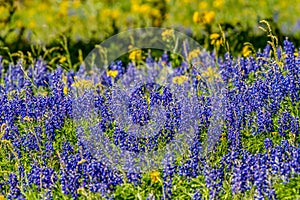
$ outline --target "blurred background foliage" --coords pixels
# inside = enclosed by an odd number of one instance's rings
[[[193,0],[130,0],[126,1],[106,0],[31,0],[0,0],[0,54],[9,60],[13,60],[14,56],[35,57],[43,55],[45,59],[53,63],[68,61],[69,65],[78,62],[83,58],[100,42],[113,35],[131,28],[146,27],[169,27],[183,32],[197,40],[201,45],[210,50],[216,49],[222,53],[222,49],[217,47],[222,43],[221,32],[225,34],[230,50],[233,54],[242,55],[250,52],[248,47],[243,43],[250,42],[256,49],[264,47],[268,39],[265,33],[258,28],[260,20],[265,19],[270,23],[274,34],[278,37],[280,45],[286,36],[299,48],[300,40],[300,0],[267,0],[263,1],[243,0],[209,0],[205,1]],[[61,56],[67,53],[69,56]]]

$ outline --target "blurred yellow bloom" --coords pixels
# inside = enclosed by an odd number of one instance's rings
[[[175,85],[176,84],[180,85],[188,80],[188,77],[183,75],[181,76],[177,76],[172,79],[172,81]]]
[[[70,86],[82,89],[87,88],[91,88],[93,86],[93,82],[92,84],[91,80],[78,80],[80,81],[76,81]]]
[[[151,181],[153,183],[157,183],[159,180],[159,175],[160,175],[158,171],[156,170],[154,171],[152,171],[150,175]]]
[[[209,24],[213,22],[215,17],[215,13],[212,11],[207,11],[200,13],[197,11],[195,13],[194,11],[193,17],[193,21],[194,23]]]
[[[217,33],[214,33],[210,35],[210,39],[213,40],[217,39],[221,36]]]
[[[69,1],[62,1],[60,4],[59,14],[63,16],[66,16],[68,11],[69,3]]]
[[[200,74],[199,76],[198,74],[196,77],[197,80],[200,80],[201,78]]]
[[[224,2],[224,0],[214,0],[213,3],[213,7],[217,8],[221,8],[223,6]]]
[[[33,118],[31,118],[27,116],[26,116],[22,119],[25,121],[29,121],[29,122],[33,121]]]
[[[108,71],[107,72],[107,76],[109,76],[115,78],[118,74],[118,70],[110,70]]]
[[[243,47],[242,51],[242,55],[245,57],[249,56],[252,52],[249,46],[250,45],[247,45]]]
[[[49,23],[53,22],[53,16],[51,15],[47,15],[46,18],[46,22]]]
[[[0,195],[0,200],[5,200],[5,197],[2,195]]]
[[[68,59],[64,56],[62,56],[59,60],[60,63],[62,63],[66,61]]]
[[[29,9],[27,12],[28,16],[31,17],[36,13],[36,10],[32,9]]]
[[[168,29],[164,31],[163,31],[161,35],[162,35],[162,39],[163,41],[167,41],[168,39],[172,38],[174,34],[174,30],[172,29]]]
[[[6,11],[6,7],[1,5],[0,8],[0,13],[2,14]]]
[[[17,20],[15,23],[18,28],[22,27],[23,25],[22,21],[21,20]]]
[[[201,52],[200,49],[196,49],[192,50],[190,53],[189,51],[188,57],[189,62],[190,61],[194,58],[198,57],[199,56]]]
[[[72,3],[72,7],[74,8],[78,8],[81,4],[81,1],[79,0],[74,0]]]
[[[129,55],[129,59],[133,61],[138,61],[142,59],[142,50],[138,49],[137,50],[133,50]]]
[[[140,8],[141,7],[137,4],[132,4],[131,9],[132,12],[134,13],[139,12]]]
[[[37,9],[40,11],[44,11],[48,9],[48,5],[46,3],[40,2],[42,3],[38,3]]]
[[[195,23],[199,23],[200,21],[200,15],[198,11],[196,11],[195,13],[194,11],[193,18],[193,22]]]
[[[204,24],[209,24],[213,21],[215,17],[215,13],[212,11],[207,11],[209,12],[204,12]]]
[[[148,4],[144,4],[140,6],[139,11],[141,14],[147,14],[151,12],[151,8]]]
[[[221,139],[222,141],[226,140],[226,133],[222,133],[221,135]]]
[[[211,46],[212,45],[220,46],[223,42],[223,40],[220,34],[216,33],[214,33],[210,35],[211,42]]]
[[[115,9],[116,10],[112,10],[110,14],[112,19],[117,19],[118,18],[120,14],[119,10]]]
[[[64,86],[63,91],[63,92],[66,96],[68,93],[68,87],[66,86]]]
[[[30,21],[28,26],[31,30],[32,29],[36,27],[36,23],[34,21]]]
[[[205,1],[201,1],[198,5],[198,6],[200,10],[204,10],[208,7],[208,3]]]
[[[209,66],[206,71],[202,73],[203,76],[207,78],[208,82],[212,82],[214,80],[221,77],[220,76],[220,75],[216,69],[210,66]]]

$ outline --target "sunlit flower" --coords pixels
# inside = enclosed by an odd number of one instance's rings
[[[220,75],[216,69],[210,66],[209,66],[206,71],[205,71],[202,73],[203,77],[206,77],[208,81],[209,82],[210,82],[216,79],[220,78]]]
[[[27,116],[26,116],[22,119],[25,121],[29,121],[29,122],[33,121],[33,119]]]
[[[224,0],[214,0],[213,2],[213,6],[216,8],[221,8],[224,4]]]
[[[163,31],[161,35],[162,35],[162,39],[163,41],[167,41],[171,38],[172,38],[174,34],[174,30],[172,29],[168,29],[164,31]]]
[[[172,79],[172,81],[175,85],[176,84],[180,85],[188,80],[188,77],[183,75],[181,76],[177,76]]]
[[[156,170],[154,171],[152,171],[150,175],[151,181],[153,183],[157,183],[159,180],[159,175],[160,175],[158,171]]]
[[[90,80],[79,80],[77,81],[76,81],[71,85],[72,87],[81,88],[90,88],[94,85],[93,84]]]
[[[208,3],[205,1],[201,1],[198,5],[198,6],[200,10],[204,10],[208,7]]]
[[[118,70],[110,70],[108,71],[107,72],[107,76],[109,76],[115,78],[118,74]]]
[[[212,11],[207,11],[209,12],[204,12],[203,21],[204,24],[209,24],[214,21],[215,15],[216,14]]]
[[[61,58],[59,60],[60,63],[64,63],[67,59],[66,56],[61,56]]]
[[[194,11],[193,18],[193,22],[195,23],[199,23],[200,21],[200,15],[198,11],[196,11],[195,13]]]
[[[28,26],[31,30],[32,29],[36,27],[36,23],[34,21],[30,21]]]
[[[133,50],[129,55],[129,59],[133,61],[138,61],[142,60],[142,50],[140,49],[136,49],[138,50]]]
[[[242,55],[245,57],[249,56],[252,52],[252,51],[248,45],[247,45],[243,47],[242,51]]]
[[[66,96],[68,93],[68,87],[66,86],[64,86],[63,91],[63,92]]]
[[[223,40],[220,34],[216,33],[214,33],[210,35],[211,42],[211,46],[212,45],[220,46],[223,42]]]
[[[213,22],[215,17],[215,13],[212,11],[207,11],[200,13],[197,11],[195,13],[194,11],[193,18],[193,22],[196,23],[205,24],[209,24]]]
[[[200,49],[194,49],[193,51],[189,52],[188,56],[188,60],[190,61],[194,58],[197,58],[200,54],[200,52],[201,54]]]

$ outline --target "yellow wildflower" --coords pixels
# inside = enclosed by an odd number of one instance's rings
[[[115,10],[117,9],[113,10],[112,10],[110,14],[112,19],[118,19],[118,18],[120,14],[119,10]]]
[[[213,6],[216,8],[221,8],[223,6],[224,2],[224,0],[214,0],[213,2]]]
[[[139,11],[141,14],[147,14],[151,12],[151,7],[149,5],[145,4],[144,4],[140,6]]]
[[[199,56],[201,52],[200,49],[196,49],[192,50],[190,53],[189,51],[188,57],[189,62],[190,61],[194,58],[198,57]]]
[[[133,61],[138,61],[142,59],[142,50],[138,49],[137,50],[133,50],[129,55],[129,59]]]
[[[221,139],[223,142],[226,138],[226,133],[222,133],[221,135]]]
[[[65,16],[67,15],[69,5],[69,1],[62,1],[60,4],[60,8],[59,13],[60,15]]]
[[[223,42],[223,40],[220,35],[221,34],[216,33],[214,33],[210,35],[211,42],[211,46],[212,45],[220,46]]]
[[[214,80],[215,79],[220,78],[220,75],[215,68],[214,68],[210,66],[209,66],[206,71],[202,73],[203,76],[207,78],[208,82],[210,82]]]
[[[181,76],[177,76],[172,79],[172,81],[175,85],[176,84],[180,85],[188,80],[188,77],[183,75]]]
[[[200,21],[200,15],[198,11],[196,11],[195,13],[194,11],[193,18],[193,22],[195,23],[199,23]]]
[[[0,200],[5,200],[5,197],[2,195],[0,195]]]
[[[91,88],[93,86],[93,82],[92,84],[91,80],[78,80],[80,81],[76,81],[70,86],[74,87],[79,88]]]
[[[64,56],[62,56],[59,60],[60,63],[62,63],[66,61],[68,59]]]
[[[161,35],[162,35],[162,40],[165,41],[166,41],[174,35],[174,30],[172,29],[168,29],[164,31],[163,31]]]
[[[204,21],[203,19],[204,22],[202,23],[207,24],[209,24],[213,21],[215,17],[215,13],[212,11],[207,11],[209,12],[204,12],[204,18],[203,16]]]
[[[63,91],[63,92],[66,96],[68,93],[68,87],[66,86],[64,86]]]
[[[212,23],[215,17],[215,13],[212,11],[207,11],[200,13],[197,11],[195,13],[194,11],[193,18],[193,22],[196,23],[208,24]]]
[[[116,70],[111,70],[107,71],[107,76],[113,77],[114,78],[118,75],[118,71]]]
[[[33,121],[33,118],[31,118],[27,116],[26,116],[22,119],[25,121],[29,121],[29,122]]]
[[[245,57],[249,56],[252,52],[249,46],[247,45],[243,47],[242,51],[242,55]]]
[[[15,22],[17,27],[21,28],[23,25],[22,21],[20,20],[18,20]]]
[[[208,3],[205,1],[201,1],[198,5],[198,6],[200,10],[204,10],[208,7]]]
[[[34,21],[30,21],[28,26],[31,30],[32,29],[36,27],[36,23]]]
[[[155,171],[152,171],[150,175],[151,179],[152,184],[153,183],[157,183],[159,180],[159,173],[156,169]]]
[[[81,1],[80,0],[76,0],[72,2],[72,7],[77,8],[81,5]]]

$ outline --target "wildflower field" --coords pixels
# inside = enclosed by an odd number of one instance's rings
[[[145,199],[149,200],[166,199],[231,199],[300,199],[300,139],[299,132],[300,102],[300,48],[299,2],[295,1],[263,1],[257,2],[222,0],[200,1],[188,0],[140,1],[68,1],[9,1],[0,1],[0,199]]]

